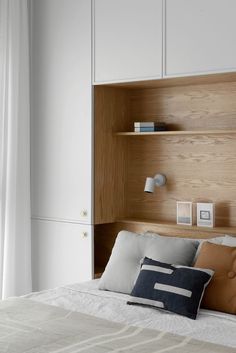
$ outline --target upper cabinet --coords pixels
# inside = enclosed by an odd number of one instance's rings
[[[31,123],[31,157],[32,217],[54,220],[73,221],[90,224],[92,220],[92,197],[91,193],[92,175],[92,119],[91,56],[91,2],[87,0],[34,0],[32,4],[32,22],[31,26],[32,40],[31,57],[32,55],[32,69],[31,96],[32,100]]]
[[[213,73],[229,71],[236,71],[236,23],[235,19],[236,9],[236,0],[231,0],[165,0],[164,33],[164,76],[169,77]]]
[[[94,79],[95,83],[113,82],[138,80],[158,78],[162,78],[162,0],[94,0]]]
[[[187,76],[236,71],[236,23],[235,19],[236,7],[236,0],[122,0],[93,0],[94,36],[94,84],[103,83],[155,79],[166,77]]]

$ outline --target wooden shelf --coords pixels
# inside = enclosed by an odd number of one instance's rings
[[[213,237],[217,234],[232,233],[236,234],[234,229],[226,227],[209,228],[183,227],[170,223],[161,225],[158,219],[175,222],[176,206],[176,200],[191,200],[195,202],[213,202],[217,205],[216,220],[216,226],[236,226],[236,99],[236,79],[235,82],[204,84],[196,86],[186,85],[166,87],[150,87],[148,82],[146,87],[137,86],[139,89],[129,89],[99,86],[95,87],[95,110],[96,114],[95,137],[95,224],[101,225],[101,234],[103,225],[111,224],[103,227],[110,234],[123,228],[132,231],[143,232],[151,230],[164,235],[171,235],[188,236],[192,233],[196,238],[201,232],[205,236]],[[169,178],[167,187],[149,196],[143,193],[143,189],[146,176],[155,174],[158,165]],[[149,121],[156,117],[163,117],[167,125],[168,131],[141,132],[134,132],[133,123],[139,119]],[[120,223],[114,226],[113,224],[117,219],[130,217],[154,220],[144,223]]]
[[[164,131],[144,132],[119,132],[115,133],[116,135],[121,136],[140,136],[155,135],[159,136],[182,135],[219,135],[232,134],[236,134],[236,130],[234,129],[232,130],[203,130],[179,131]]]
[[[182,230],[188,231],[192,233],[193,232],[204,233],[204,232],[208,233],[221,234],[236,235],[236,227],[212,227],[214,228],[206,227],[198,227],[195,225],[191,226],[185,225],[178,225],[174,222],[165,222],[152,220],[142,219],[134,219],[130,218],[132,219],[125,219],[117,220],[117,222],[122,223],[127,223],[135,225],[144,225],[152,227],[152,226],[181,231]]]

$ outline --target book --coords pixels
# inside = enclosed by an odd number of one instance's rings
[[[135,128],[146,127],[152,127],[154,128],[155,123],[153,122],[134,122],[134,126]]]
[[[167,130],[166,123],[162,122],[135,122],[134,125],[134,131],[137,132],[144,132],[161,131],[165,131]]]
[[[136,127],[134,128],[134,132],[154,132],[155,130],[154,131],[154,126],[152,127]]]
[[[154,131],[166,131],[166,129],[167,131],[166,126],[155,126]]]

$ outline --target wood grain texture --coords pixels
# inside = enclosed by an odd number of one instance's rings
[[[184,131],[182,130],[178,131],[176,130],[168,131],[140,132],[119,132],[115,134],[118,136],[151,136],[149,135],[157,136],[186,135],[215,135],[236,134],[236,130],[228,129],[226,130],[191,130]]]
[[[236,131],[236,82],[221,82],[208,84],[146,89],[133,89],[95,86],[95,224],[108,223],[123,218],[148,219],[156,221],[167,221],[176,222],[176,201],[209,202],[216,202],[216,226],[236,226],[236,137],[226,130]],[[123,132],[132,131],[134,121],[165,121],[171,129],[182,130],[183,134],[129,137],[115,136],[116,132]],[[153,176],[159,172],[164,174],[168,177],[166,187],[156,188],[155,194],[147,194],[143,192],[146,176]],[[222,134],[211,134],[212,130],[224,130]],[[204,130],[205,134],[197,134],[198,130]],[[197,133],[190,134],[186,131],[192,131]]]
[[[214,237],[221,236],[225,234],[230,234],[234,236],[236,235],[236,228],[207,228],[184,226],[176,225],[175,223],[167,222],[159,222],[157,223],[145,220],[139,220],[129,219],[127,220],[121,220],[117,222],[111,224],[107,224],[99,225],[95,226],[95,272],[100,274],[105,267],[109,259],[116,238],[118,233],[122,230],[126,230],[140,234],[147,232],[153,232],[161,235],[168,236],[182,237],[204,239],[208,239]]]
[[[163,121],[168,124],[169,130],[185,130],[236,129],[236,82],[231,83],[220,83],[195,86],[172,87],[157,89],[150,89],[134,90],[131,99],[131,119],[139,122],[142,117],[142,121]]]
[[[139,139],[138,147],[135,140],[131,139],[129,142],[130,158],[126,188],[127,201],[126,205],[127,209],[126,213],[129,217],[150,219],[166,221],[175,221],[176,217],[176,201],[209,202],[216,202],[216,225],[221,225],[236,226],[236,157],[234,151],[236,151],[236,140],[229,136],[225,136],[220,138],[206,137],[197,136],[199,137],[179,138],[163,138],[159,140],[152,138],[153,142],[145,141],[144,137]],[[153,176],[158,173],[164,173],[167,177],[167,183],[165,187],[157,188],[153,194],[146,194],[143,191],[146,176]]]
[[[95,128],[94,132],[95,142],[94,148],[95,162],[94,188],[95,200],[95,215],[94,220],[95,224],[112,222],[116,219],[118,215],[124,216],[125,191],[126,169],[126,165],[127,161],[126,157],[127,141],[121,139],[115,136],[114,132],[119,131],[124,131],[130,128],[129,121],[129,95],[123,90],[104,87],[96,87],[94,99],[95,109]]]
[[[202,227],[183,225],[178,225],[174,222],[154,222],[150,220],[140,219],[139,220],[133,219],[125,219],[123,220],[119,220],[115,223],[121,227],[123,223],[123,228],[127,227],[133,231],[137,233],[153,232],[161,235],[177,237],[190,238],[209,239],[209,238],[221,236],[227,234],[232,236],[236,236],[236,227],[216,227],[212,228]]]
[[[101,273],[108,260],[116,237],[119,231],[124,229],[139,233],[151,231],[164,235],[203,238],[208,238],[225,234],[236,234],[236,139],[232,131],[236,129],[236,82],[216,82],[210,83],[206,78],[203,85],[190,85],[180,84],[175,87],[158,87],[146,88],[149,86],[128,86],[124,88],[97,86],[95,90],[95,224],[95,265]],[[209,229],[176,225],[176,201],[216,202],[216,228]],[[132,137],[132,135],[125,138],[115,133],[132,131],[134,121],[164,121],[169,124],[169,129],[182,130],[187,134],[155,135]],[[146,176],[153,176],[158,172],[167,175],[167,183],[165,187],[157,188],[154,194],[147,194],[143,192]],[[212,130],[231,130],[230,133],[211,134]],[[199,130],[204,130],[203,135],[194,132]],[[228,80],[233,77],[228,74]],[[189,134],[190,129],[194,134]]]
[[[141,136],[129,139],[129,157],[126,187],[126,216],[133,218],[141,218],[163,221],[176,221],[176,201],[209,202],[216,202],[216,226],[236,226],[236,141],[235,136],[227,133],[220,135],[178,135],[157,137],[153,136]],[[132,91],[130,107],[130,118],[134,121],[140,120],[145,121],[165,121],[172,128],[186,130],[236,129],[236,83],[217,83],[204,85],[136,90]],[[154,176],[158,172],[167,175],[167,186],[156,189],[154,194],[144,194],[143,189],[146,176]]]

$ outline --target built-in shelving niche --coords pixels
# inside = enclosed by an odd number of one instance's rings
[[[176,212],[176,201],[209,202],[216,202],[216,226],[225,228],[217,228],[206,234],[233,233],[236,224],[236,74],[225,74],[200,77],[128,83],[130,84],[103,85],[94,87],[95,113],[95,264],[103,267],[109,256],[117,231],[123,228],[139,231],[155,226],[155,230],[167,234],[180,231],[187,235],[195,235],[200,232],[196,228],[182,229],[175,226]],[[168,125],[169,131],[165,133],[139,134],[132,134],[134,121],[165,121]],[[159,171],[167,176],[166,187],[156,189],[154,194],[145,194],[143,190],[146,176],[154,176]],[[139,222],[117,222],[117,220],[127,220],[145,221]]]

